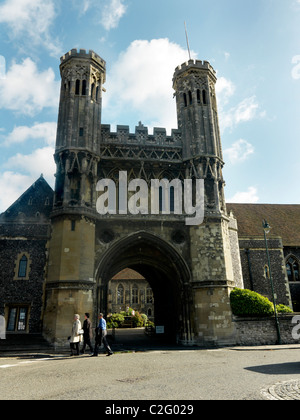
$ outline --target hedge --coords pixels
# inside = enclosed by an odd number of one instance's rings
[[[274,306],[269,299],[251,290],[235,288],[230,295],[230,301],[233,314],[237,316],[246,317],[266,317],[274,315]],[[277,305],[278,312],[283,313],[292,313],[293,311],[288,307],[284,305]]]

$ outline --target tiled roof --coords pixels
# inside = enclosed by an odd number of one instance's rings
[[[144,277],[137,272],[129,268],[126,268],[117,274],[111,279],[114,280],[145,280]]]
[[[262,222],[265,218],[271,227],[270,235],[275,236],[279,236],[282,238],[284,246],[300,246],[300,205],[259,204],[240,204],[228,203],[227,206],[228,212],[232,211],[238,222],[239,236],[242,237],[263,236]]]
[[[49,222],[49,218],[51,210],[52,210],[54,193],[52,189],[43,177],[42,174],[39,179],[38,179],[20,196],[5,212],[0,215],[0,222],[11,222],[17,221],[21,214],[25,219],[29,221],[35,219],[37,214],[40,214],[43,218]]]

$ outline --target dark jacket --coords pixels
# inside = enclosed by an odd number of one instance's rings
[[[88,318],[84,321],[83,325],[84,337],[86,339],[92,339],[92,326],[91,322],[89,318]]]

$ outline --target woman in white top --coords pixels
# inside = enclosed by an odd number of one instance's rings
[[[81,328],[80,316],[77,314],[75,314],[74,317],[74,322],[72,327],[72,331],[70,339],[70,344],[71,354],[69,355],[73,356],[74,355],[73,351],[76,351],[75,355],[79,355],[79,345],[82,340]]]

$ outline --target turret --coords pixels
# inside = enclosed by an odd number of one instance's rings
[[[217,80],[215,71],[208,61],[190,60],[187,62],[177,67],[174,74],[173,83],[177,104],[178,129],[182,131],[183,145],[183,158],[188,159],[206,155],[217,157],[222,160],[222,154],[219,127],[215,86]]]
[[[87,52],[83,50],[78,51],[73,49],[69,52],[61,57],[60,71],[61,77],[61,87],[56,146],[56,150],[60,150],[63,148],[84,148],[95,153],[99,152],[101,129],[102,92],[105,81],[106,73],[106,64],[104,60],[92,51]]]
[[[102,93],[106,75],[106,63],[100,56],[90,51],[73,49],[61,58],[60,70],[61,76],[61,88],[55,155],[57,169],[54,206],[61,207],[79,206],[95,208],[95,185],[97,181],[97,167],[100,155],[101,127]]]

